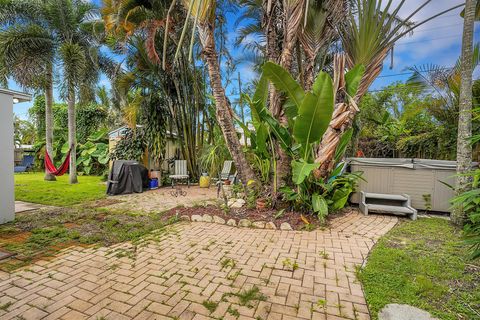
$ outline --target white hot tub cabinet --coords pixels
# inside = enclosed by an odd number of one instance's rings
[[[408,194],[411,198],[412,207],[421,210],[425,210],[428,206],[431,211],[450,212],[451,208],[450,200],[454,195],[454,191],[445,184],[453,186],[455,181],[456,167],[456,161],[413,159],[366,158],[365,158],[351,158],[347,160],[353,173],[357,171],[363,172],[363,177],[366,181],[359,181],[359,187],[356,193],[352,195],[351,202],[355,203],[359,203],[360,199],[360,191],[372,193],[393,194]]]

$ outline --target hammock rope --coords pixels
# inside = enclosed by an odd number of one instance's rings
[[[45,167],[48,172],[49,173],[55,176],[61,176],[65,174],[68,171],[70,159],[71,149],[69,149],[69,150],[64,161],[59,168],[56,168],[50,156],[46,150],[45,153],[45,158],[44,163],[45,161]]]

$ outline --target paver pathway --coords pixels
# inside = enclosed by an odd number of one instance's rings
[[[355,278],[355,266],[362,263],[377,239],[393,227],[397,221],[396,217],[378,216],[362,216],[356,212],[333,220],[331,229],[309,232],[242,229],[207,223],[182,223],[157,233],[149,240],[137,245],[126,243],[108,248],[70,248],[51,260],[37,262],[28,269],[8,274],[0,274],[0,319],[109,319],[113,320],[132,319],[282,319],[370,319],[361,286]],[[264,295],[256,296],[259,300],[242,301],[237,295],[255,287]]]
[[[32,203],[21,201],[15,201],[15,213],[19,213],[23,212],[36,210],[42,208],[47,207],[47,206],[39,204]]]

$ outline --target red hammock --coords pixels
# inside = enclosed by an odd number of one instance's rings
[[[55,176],[61,176],[65,174],[68,171],[69,167],[71,148],[68,152],[66,157],[64,161],[58,169],[55,166],[52,161],[50,156],[46,150],[45,154],[45,167],[48,172],[49,173]]]

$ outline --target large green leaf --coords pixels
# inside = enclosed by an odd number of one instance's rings
[[[327,216],[328,214],[328,206],[326,201],[324,197],[316,193],[312,195],[312,205],[314,212],[318,214],[319,218],[323,218]]]
[[[291,144],[292,144],[291,137],[290,133],[287,128],[283,127],[278,121],[269,114],[265,114],[265,121],[268,125],[271,131],[279,142],[281,147],[285,150],[285,151],[290,152]]]
[[[92,153],[91,154],[92,157],[99,157],[105,154],[108,154],[108,145],[107,145],[104,143],[97,143],[96,146],[96,150]]]
[[[261,125],[257,128],[256,135],[256,145],[257,149],[260,153],[265,154],[267,153],[267,140],[269,135],[268,128],[265,124],[259,124]]]
[[[257,84],[255,92],[253,96],[253,102],[258,104],[265,105],[267,101],[268,95],[268,80],[266,76],[262,74]]]
[[[332,197],[332,203],[330,207],[333,211],[338,210],[344,208],[348,200],[349,195],[353,192],[352,188],[348,186],[345,186],[341,188],[334,191],[334,193]]]
[[[87,140],[93,142],[98,142],[98,141],[107,139],[108,129],[104,129],[99,131],[98,131],[89,136]]]
[[[66,154],[69,150],[70,149],[68,141],[66,142],[62,145],[61,152],[62,154]]]
[[[321,71],[316,81],[318,85],[318,94],[307,93],[299,110],[294,126],[293,134],[296,141],[302,144],[307,148],[312,143],[320,140],[328,127],[332,117],[334,102],[333,86],[332,81],[329,75]]]
[[[317,169],[320,165],[319,163],[308,163],[302,160],[301,161],[293,160],[292,162],[293,182],[298,185],[302,183],[310,174],[313,170]]]
[[[343,156],[346,150],[346,149],[352,138],[353,132],[353,128],[351,128],[345,132],[340,139],[339,144],[336,149],[334,159],[335,163],[337,163]]]
[[[360,83],[363,76],[365,72],[365,67],[362,65],[357,65],[345,74],[346,87],[346,91],[347,93],[350,97],[354,97],[356,94]]]
[[[303,89],[287,70],[276,64],[272,62],[266,62],[263,67],[263,75],[267,77],[274,85],[276,89],[286,94],[291,103],[295,108],[289,111],[290,116],[295,114],[294,109],[299,109],[305,96],[305,93]]]
[[[105,154],[98,157],[98,162],[101,164],[107,164],[109,161],[109,155],[107,154]]]

